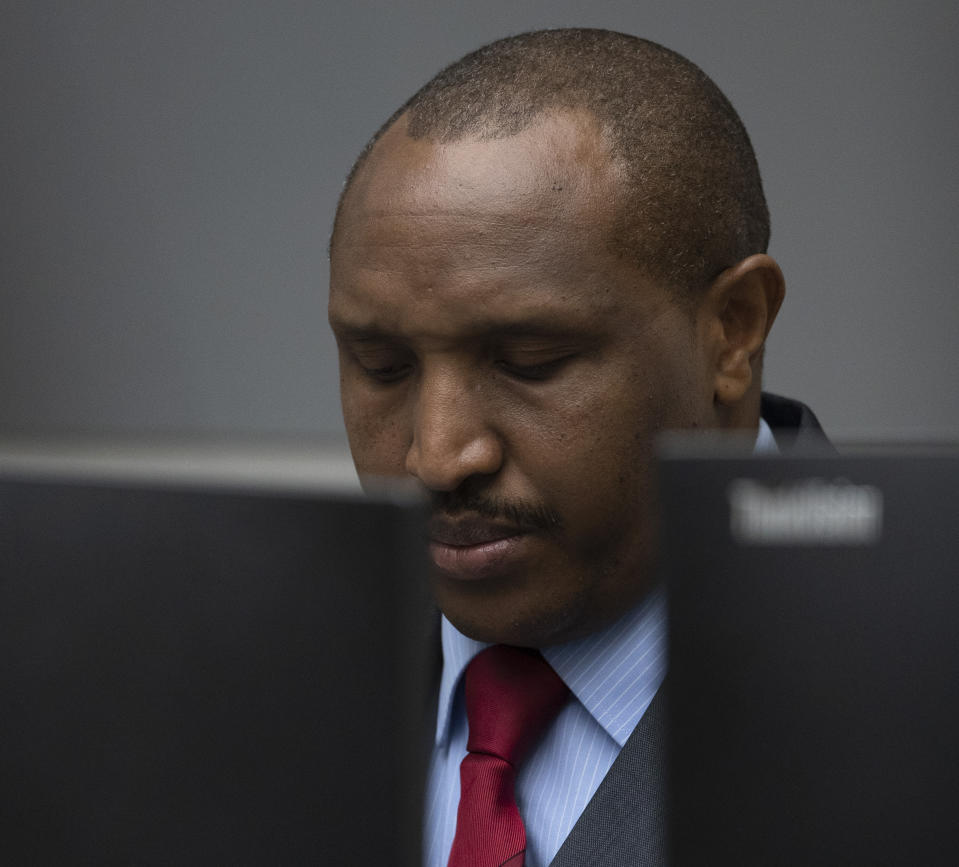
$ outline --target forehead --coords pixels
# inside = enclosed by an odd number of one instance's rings
[[[342,207],[331,252],[331,311],[370,289],[381,302],[391,296],[408,306],[411,295],[401,290],[416,285],[418,305],[425,309],[434,288],[448,301],[458,299],[475,314],[485,300],[502,299],[506,288],[515,312],[535,307],[560,287],[566,293],[588,295],[598,303],[597,283],[609,281],[611,269],[621,257],[611,252],[610,238],[616,217],[617,164],[611,159],[604,135],[589,113],[545,116],[517,135],[496,139],[468,139],[445,143],[407,137],[403,117],[382,137],[355,178]]]
[[[496,227],[513,224],[515,231],[536,230],[574,216],[589,220],[590,226],[606,220],[619,173],[597,121],[587,112],[544,115],[517,135],[499,138],[467,138],[447,143],[407,137],[405,118],[401,117],[381,138],[357,174],[342,206],[333,250],[366,240],[372,220],[384,234],[416,220],[424,224],[442,213],[454,235],[456,222],[461,224],[464,232],[473,232],[485,221]]]

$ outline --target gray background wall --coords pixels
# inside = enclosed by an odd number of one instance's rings
[[[0,16],[0,433],[166,433],[293,436],[340,435],[334,352],[325,324],[326,238],[342,177],[369,134],[412,91],[446,63],[487,40],[534,27],[584,25],[625,30],[663,42],[697,61],[731,97],[754,138],[773,215],[773,252],[785,270],[789,294],[767,354],[766,386],[808,400],[837,438],[959,438],[957,255],[959,248],[959,5],[954,2],[762,2],[758,0],[488,2],[301,2],[297,0],[105,2],[5,1]]]

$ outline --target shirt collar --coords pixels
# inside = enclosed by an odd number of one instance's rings
[[[448,741],[453,702],[457,685],[468,663],[483,649],[490,645],[462,635],[443,615],[441,619],[441,638],[443,657],[443,664],[439,692],[437,713],[436,744],[441,747]]]
[[[652,700],[665,672],[665,602],[662,590],[658,589],[648,595],[639,606],[607,628],[582,639],[545,649],[542,654],[586,709],[607,732],[622,746]],[[448,742],[453,701],[458,683],[466,667],[473,657],[489,645],[464,636],[443,616],[441,630],[444,663],[439,692],[436,734],[437,746]]]
[[[778,453],[779,449],[769,424],[764,419],[760,418],[756,441],[754,447],[754,453],[759,454],[763,454]]]
[[[573,642],[544,649],[543,655],[598,724],[622,747],[652,700],[664,677],[666,668],[666,613],[665,594],[662,587],[657,587],[647,595],[640,604],[607,628]]]

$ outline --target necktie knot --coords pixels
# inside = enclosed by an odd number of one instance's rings
[[[467,750],[474,753],[483,753],[500,757],[515,767],[563,706],[569,689],[537,651],[503,645],[494,645],[484,650],[472,660],[465,673],[465,699],[469,732]]]

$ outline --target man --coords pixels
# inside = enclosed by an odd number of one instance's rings
[[[459,773],[468,737],[462,673],[486,644],[537,648],[571,694],[519,764],[514,797],[526,831],[509,865],[658,863],[662,847],[656,707],[647,712],[665,673],[662,594],[653,583],[652,452],[657,433],[673,428],[721,428],[750,432],[765,447],[784,418],[800,431],[818,429],[807,409],[778,398],[765,400],[775,418],[760,421],[762,346],[783,300],[784,279],[767,252],[768,215],[748,134],[726,99],[700,69],[656,44],[604,30],[562,30],[530,33],[491,44],[444,70],[389,119],[360,157],[343,192],[331,242],[330,320],[340,351],[342,403],[353,456],[361,476],[413,476],[430,495],[434,506],[430,545],[433,589],[442,614],[443,672],[426,822],[426,864],[483,864],[482,845],[466,834]]]

